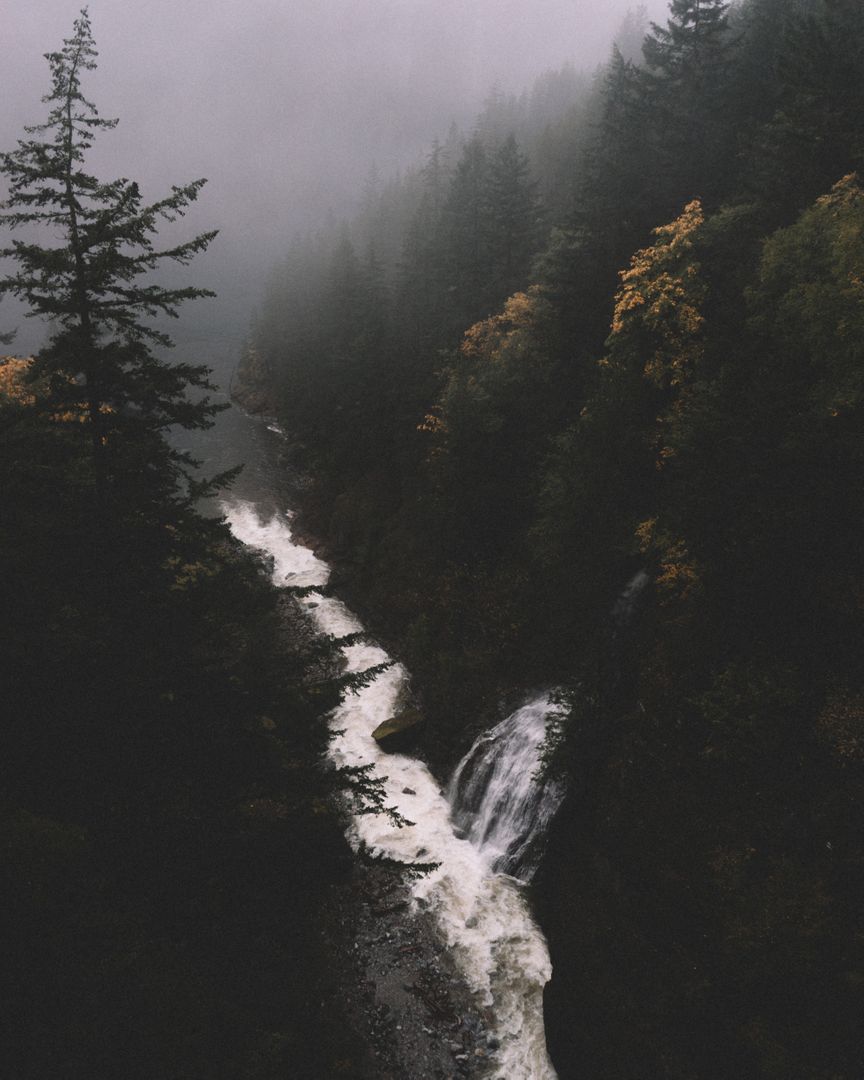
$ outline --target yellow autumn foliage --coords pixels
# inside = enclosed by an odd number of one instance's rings
[[[19,358],[6,356],[0,358],[0,406],[4,403],[30,408],[35,406],[46,393],[44,385],[38,382],[28,382],[27,377],[34,361],[33,357]],[[89,419],[89,409],[86,402],[76,402],[66,409],[49,414],[49,421],[56,423],[86,423]],[[115,411],[109,404],[101,403],[99,410],[101,414],[108,415]],[[71,377],[67,380],[72,383]]]
[[[18,358],[6,356],[0,358],[0,404],[10,404],[27,407],[31,407],[36,404],[37,398],[31,386],[26,383],[25,379],[32,362],[32,358]]]
[[[695,597],[702,588],[702,569],[690,555],[685,542],[664,532],[659,526],[656,517],[642,522],[636,529],[636,537],[639,542],[640,551],[645,555],[652,556],[658,560],[658,572],[655,583],[662,604],[686,602]]]
[[[445,435],[449,429],[448,414],[452,413],[455,387],[470,400],[476,401],[488,398],[490,382],[507,378],[508,372],[523,372],[528,364],[542,362],[544,354],[537,347],[538,326],[542,305],[546,304],[541,287],[535,285],[508,298],[501,312],[474,324],[465,333],[459,350],[461,359],[470,372],[460,377],[451,377],[443,401],[433,407],[418,426],[418,431],[438,436]]]
[[[423,432],[433,434],[441,434],[446,428],[443,418],[436,411],[432,411],[425,415],[423,422],[417,426],[417,430]],[[432,408],[441,410],[438,405]]]
[[[532,286],[525,292],[518,292],[507,299],[502,312],[476,323],[465,333],[461,347],[462,354],[467,358],[500,361],[522,333],[533,328],[541,291],[538,286]]]
[[[694,237],[705,221],[701,203],[696,200],[688,204],[679,219],[653,230],[658,242],[632,256],[630,267],[620,273],[622,284],[616,296],[610,340],[613,351],[618,340],[633,330],[647,331],[651,342],[649,355],[643,361],[644,376],[659,386],[667,381],[673,386],[680,384],[702,355],[701,333],[704,321],[701,310],[706,291],[699,274],[700,266],[692,257]]]
[[[49,418],[52,422],[59,423],[86,423],[89,419],[89,411],[87,403],[77,402],[69,409],[59,412],[52,413]],[[102,402],[99,408],[99,412],[104,415],[110,414],[115,411],[112,407]]]

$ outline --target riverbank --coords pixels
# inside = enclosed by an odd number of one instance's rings
[[[226,507],[229,525],[240,540],[271,555],[274,584],[323,590],[317,597],[305,593],[298,601],[320,632],[347,641],[342,647],[346,675],[360,680],[331,716],[334,736],[328,757],[335,768],[343,770],[360,802],[351,808],[349,839],[362,858],[366,848],[398,863],[429,862],[435,867],[416,884],[372,876],[371,894],[363,883],[338,918],[342,946],[333,950],[340,964],[347,954],[355,971],[337,979],[350,988],[344,998],[355,1005],[353,1024],[378,1066],[372,1076],[417,1077],[483,1076],[491,1063],[495,1075],[510,1080],[538,1080],[554,1076],[546,1056],[542,1017],[542,989],[550,974],[546,946],[527,910],[524,894],[515,880],[496,873],[487,854],[452,827],[449,803],[421,758],[385,754],[370,735],[405,700],[407,672],[369,639],[362,624],[333,593],[329,567],[299,543],[291,520],[259,510],[255,501],[241,499]],[[512,750],[507,739],[498,748],[507,756]],[[521,830],[521,816],[511,824]],[[363,678],[373,668],[375,678]]]
[[[334,998],[332,1009],[351,1029],[347,1043],[356,1048],[353,1057],[344,1059],[342,1075],[357,1080],[453,1080],[489,1077],[499,1043],[490,1029],[491,1017],[455,967],[433,918],[413,901],[406,873],[397,867],[373,861],[351,852],[346,840],[346,857],[352,861],[348,881],[334,886],[321,920],[322,942],[333,963],[327,979]],[[290,641],[311,645],[319,634],[302,605],[291,595],[282,593],[280,605],[281,624]],[[316,679],[333,677],[337,671],[320,669],[312,673]]]
[[[490,1077],[499,1043],[490,1030],[491,1019],[457,971],[431,919],[413,903],[402,873],[390,867],[363,864],[358,858],[350,885],[341,889],[328,916],[330,942],[336,946],[334,961],[342,991],[341,1007],[365,1050],[363,1061],[356,1062],[350,1075],[358,1080],[450,1080]]]
[[[284,431],[282,460],[286,478],[285,495],[291,507],[291,530],[298,542],[330,566],[328,592],[337,595],[357,616],[388,655],[404,663],[410,673],[408,685],[413,703],[425,719],[416,732],[416,756],[422,759],[443,789],[457,764],[479,733],[493,727],[522,703],[528,693],[544,688],[527,673],[514,672],[512,665],[483,663],[473,667],[459,683],[458,694],[452,685],[445,694],[436,675],[439,662],[434,642],[425,647],[413,640],[411,623],[422,600],[418,584],[410,589],[391,588],[384,569],[367,566],[358,555],[351,536],[345,538],[332,522],[339,515],[330,491],[307,473],[303,447],[291,442]],[[418,565],[412,572],[422,580],[423,567]],[[269,421],[277,431],[279,424]]]

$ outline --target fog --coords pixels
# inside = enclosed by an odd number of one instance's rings
[[[491,87],[517,92],[528,87],[539,73],[569,61],[590,71],[607,58],[612,38],[632,0],[321,0],[94,0],[89,9],[100,57],[98,70],[88,75],[83,88],[104,115],[121,118],[117,130],[101,134],[90,164],[102,176],[126,175],[139,181],[147,197],[158,198],[168,185],[204,176],[210,181],[184,224],[187,232],[219,227],[221,235],[188,276],[219,291],[218,324],[232,323],[241,335],[264,273],[296,230],[310,228],[327,216],[347,214],[373,164],[383,177],[415,162],[437,135],[444,135],[452,120],[468,128]],[[35,4],[0,0],[4,32],[3,94],[0,103],[0,147],[12,149],[25,123],[38,123],[45,115],[39,98],[49,89],[48,65],[42,56],[69,35],[79,6],[67,0],[40,0]],[[18,319],[18,351],[34,347],[41,334]],[[646,5],[654,19],[664,19],[666,0],[652,0]],[[7,300],[0,309],[0,328],[8,325],[12,304]],[[212,320],[216,302],[207,302]]]

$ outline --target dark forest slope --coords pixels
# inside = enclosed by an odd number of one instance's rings
[[[864,707],[861,519],[864,415],[864,193],[855,174],[864,164],[864,12],[854,0],[749,0],[737,6],[674,0],[668,25],[650,30],[639,66],[617,50],[594,85],[574,84],[568,103],[533,127],[523,105],[493,101],[472,139],[434,149],[423,172],[380,194],[373,226],[368,214],[342,235],[296,246],[274,286],[253,342],[286,424],[296,434],[319,480],[306,511],[340,556],[366,609],[384,611],[434,720],[428,751],[437,760],[453,760],[503,690],[545,683],[565,686],[569,712],[550,744],[551,765],[571,777],[572,792],[552,844],[539,899],[556,966],[548,1008],[551,1046],[563,1077],[756,1077],[849,1080],[861,1074]],[[651,579],[626,629],[612,617],[616,597],[639,569]]]
[[[334,690],[316,692],[323,652],[310,642],[288,600],[279,603],[264,568],[217,523],[201,519],[174,498],[146,499],[127,475],[123,499],[100,511],[94,503],[92,469],[84,424],[45,412],[42,384],[22,383],[27,363],[0,361],[0,478],[5,502],[0,537],[3,567],[0,672],[3,687],[0,824],[3,963],[0,979],[3,1073],[14,1080],[183,1077],[228,1078],[325,1077],[355,1052],[335,1001],[323,914],[335,886],[350,874],[351,858],[330,803],[333,782],[320,765],[326,741],[325,711],[337,700]]]

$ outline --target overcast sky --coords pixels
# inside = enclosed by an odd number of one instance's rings
[[[468,125],[492,85],[520,92],[542,71],[571,60],[590,70],[607,57],[612,37],[632,0],[92,0],[88,7],[100,56],[98,70],[87,76],[84,89],[103,114],[121,118],[116,132],[102,134],[93,169],[105,177],[122,174],[140,181],[146,197],[160,197],[167,185],[205,176],[210,181],[189,221],[190,229],[217,227],[223,230],[202,271],[224,279],[228,262],[234,267],[238,295],[257,291],[256,268],[270,266],[295,230],[313,224],[329,211],[342,215],[374,161],[383,176],[415,160],[436,135],[444,135],[451,119]],[[44,52],[58,48],[82,6],[74,0],[0,0],[3,45],[0,146],[12,148],[24,124],[38,122],[45,114],[39,99],[49,86]],[[665,18],[666,0],[648,0],[651,16]]]

